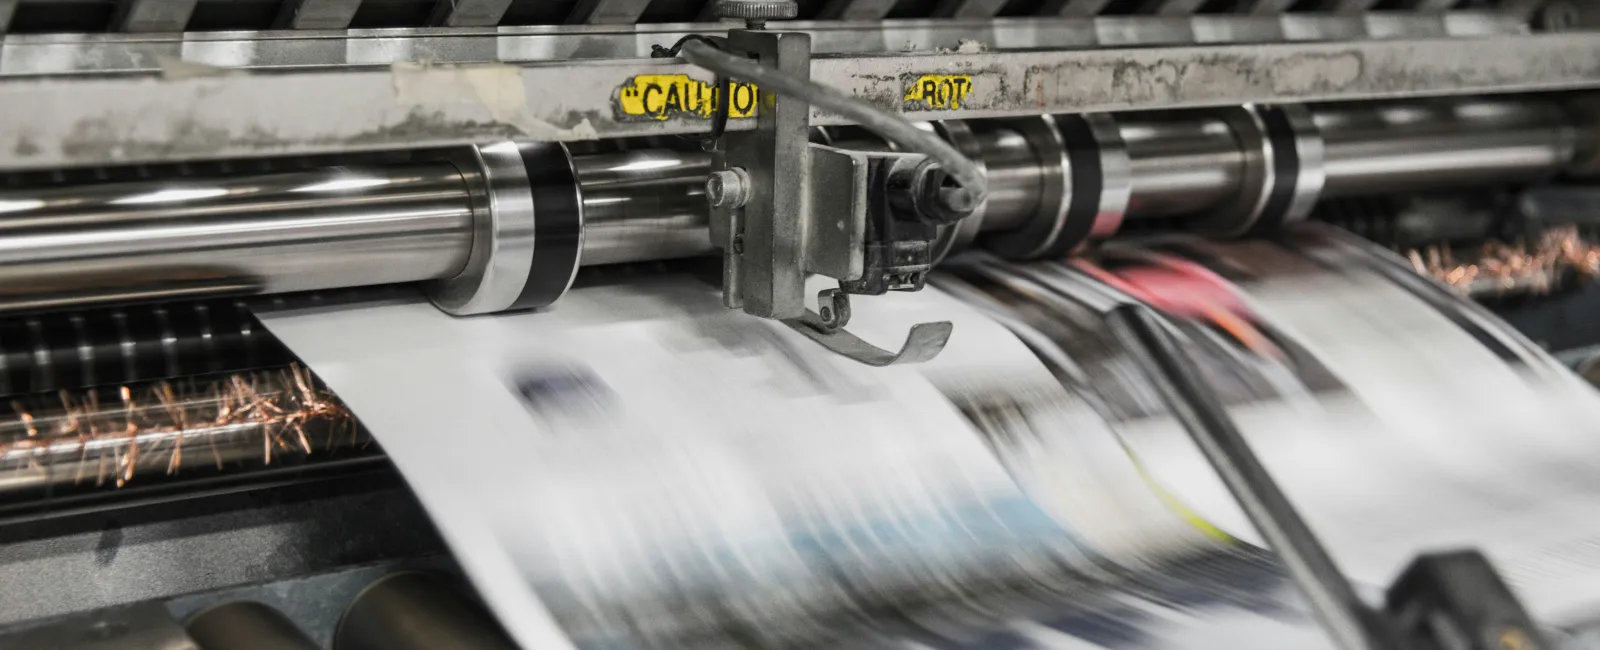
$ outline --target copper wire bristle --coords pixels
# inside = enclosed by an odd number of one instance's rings
[[[196,436],[206,439],[216,469],[223,469],[225,459],[218,438],[237,444],[239,435],[260,435],[259,461],[271,464],[275,452],[296,451],[309,455],[314,451],[308,424],[321,424],[328,451],[337,447],[334,438],[343,434],[345,426],[355,430],[354,417],[330,392],[317,386],[309,370],[296,364],[280,372],[239,373],[184,392],[169,381],[156,382],[147,388],[117,387],[121,408],[102,409],[94,390],[76,395],[67,390],[58,391],[59,412],[29,407],[20,400],[12,400],[13,422],[0,421],[0,470],[19,466],[49,471],[49,460],[75,462],[74,483],[81,483],[92,470],[96,486],[109,482],[121,488],[145,470],[160,470],[171,476],[183,468],[185,439]],[[49,424],[41,435],[40,425]],[[292,431],[292,441],[284,439]]]
[[[1600,275],[1600,247],[1585,241],[1575,226],[1560,226],[1547,229],[1531,244],[1524,242],[1513,244],[1493,242],[1484,245],[1476,259],[1463,263],[1455,262],[1453,252],[1446,246],[1433,246],[1409,251],[1407,257],[1417,272],[1431,276],[1467,294],[1524,292],[1536,295],[1552,292],[1562,280],[1573,277],[1584,282]]]

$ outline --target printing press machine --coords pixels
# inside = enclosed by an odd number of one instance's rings
[[[1425,312],[1490,356],[1557,385],[1530,398],[1590,392],[1576,377],[1600,382],[1600,247],[1600,98],[1600,5],[1572,0],[659,0],[0,0],[0,648],[172,650],[514,648],[503,609],[492,613],[369,425],[257,316],[424,294],[439,311],[467,320],[514,312],[556,313],[575,290],[683,273],[721,295],[721,307],[803,337],[816,351],[870,368],[934,361],[963,324],[914,322],[888,343],[858,334],[884,305],[935,287],[1005,326],[1069,389],[1124,423],[1155,413],[1177,420],[1266,548],[1225,568],[1173,564],[1169,576],[1287,581],[1334,648],[1600,648],[1594,618],[1553,623],[1532,615],[1482,553],[1445,547],[1422,555],[1378,597],[1357,591],[1314,533],[1275,481],[1295,479],[1258,458],[1232,407],[1340,383],[1318,360],[1339,341],[1396,348],[1383,364],[1411,364],[1405,337],[1360,339],[1353,329],[1297,337],[1272,331],[1265,313],[1316,324],[1304,302],[1349,300],[1327,314]],[[1142,647],[1137,639],[1074,644],[1031,637],[874,643],[890,636],[744,632],[701,647]],[[999,440],[1024,410],[1004,391],[960,408]],[[1409,379],[1444,383],[1452,364],[1437,358]],[[1158,495],[1213,542],[1231,537]],[[1357,299],[1340,296],[1347,271],[1366,287]],[[630,647],[600,634],[577,647]]]

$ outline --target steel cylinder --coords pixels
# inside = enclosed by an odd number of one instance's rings
[[[320,646],[313,641],[282,613],[263,604],[249,601],[236,601],[213,606],[203,610],[190,618],[185,629],[202,650],[320,650]]]
[[[96,301],[146,300],[214,294],[269,293],[423,280],[454,275],[464,267],[471,244],[472,214],[463,177],[452,164],[379,168],[336,168],[218,179],[178,179],[36,189],[0,193],[0,309],[37,308]]]
[[[1324,142],[1326,179],[1322,197],[1367,195],[1450,187],[1465,187],[1536,181],[1552,176],[1573,160],[1578,136],[1568,115],[1551,102],[1471,101],[1388,104],[1313,107],[1313,119]]]
[[[1210,116],[1174,114],[1170,115],[1134,115],[1117,121],[1131,164],[1131,191],[1128,214],[1137,217],[1169,216],[1201,212],[1228,201],[1242,191],[1245,155],[1231,128],[1221,120]]]
[[[1036,214],[1043,199],[1040,154],[1028,137],[1001,120],[992,124],[975,123],[973,131],[978,141],[987,170],[989,187],[984,223],[985,230],[1010,230],[1018,227]]]
[[[496,245],[483,245],[496,203],[473,188],[482,170],[447,162],[389,167],[333,168],[208,180],[181,178],[0,192],[0,312],[77,304],[267,293],[472,277]],[[1311,120],[1322,142],[1323,198],[1536,180],[1557,172],[1572,159],[1578,137],[1571,120],[1554,101],[1448,101],[1311,107]],[[574,157],[564,191],[581,201],[583,266],[694,256],[711,253],[703,185],[710,155],[659,147],[621,152],[606,144]],[[1128,218],[1204,214],[1262,189],[1250,177],[1246,142],[1262,142],[1260,134],[1243,137],[1214,111],[1112,116],[1126,168],[1119,176]],[[991,185],[982,230],[1016,233],[1039,219],[1060,219],[1065,207],[1099,189],[1072,186],[1068,159],[1100,136],[1079,134],[1069,143],[1042,118],[1012,118],[969,123]],[[576,242],[578,212],[524,208],[520,215],[544,228],[540,215],[567,215]],[[571,278],[570,254],[561,277]]]
[[[705,179],[711,170],[710,155],[700,152],[680,152],[662,149],[576,156],[574,162],[583,201],[584,227],[583,265],[598,265],[709,254],[713,249],[707,232],[709,218],[704,188]]]
[[[338,624],[332,643],[333,650],[437,650],[445,648],[472,648],[476,650],[515,650],[516,646],[486,610],[450,581],[429,574],[406,572],[388,575],[374,582],[352,601]]]

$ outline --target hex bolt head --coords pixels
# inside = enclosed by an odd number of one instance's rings
[[[732,168],[727,170],[717,171],[710,174],[706,182],[705,190],[708,201],[713,206],[733,209],[743,207],[749,198],[749,178],[747,172],[741,168]]]

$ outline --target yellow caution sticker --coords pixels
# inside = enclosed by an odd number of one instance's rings
[[[700,81],[683,74],[638,75],[627,80],[618,90],[615,99],[618,118],[628,120],[710,119],[718,109],[720,92],[711,83]],[[747,118],[756,116],[758,93],[755,85],[735,82],[731,87],[730,118]]]
[[[909,79],[905,86],[903,109],[909,111],[944,110],[957,110],[961,108],[974,88],[973,78],[969,75],[936,75],[931,74],[918,76]]]

